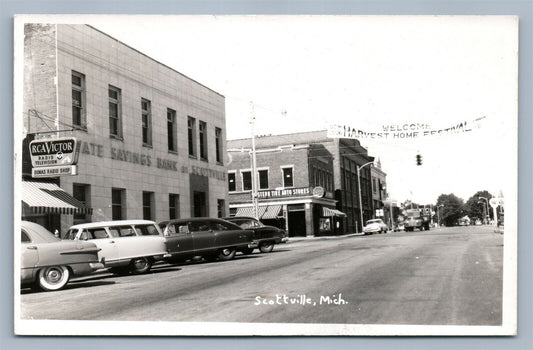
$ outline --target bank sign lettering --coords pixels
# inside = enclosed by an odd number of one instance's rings
[[[30,143],[30,154],[33,167],[41,167],[62,166],[73,165],[77,163],[76,138],[56,138],[58,139],[35,140]]]

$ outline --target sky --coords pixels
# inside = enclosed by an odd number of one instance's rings
[[[453,193],[467,201],[476,191],[487,190],[494,195],[512,192],[516,183],[517,154],[517,20],[511,17],[467,16],[161,16],[155,17],[113,16],[86,16],[75,19],[81,23],[88,23],[225,96],[227,139],[250,138],[251,104],[256,120],[256,135],[280,134],[327,129],[332,122],[368,132],[382,132],[385,125],[425,124],[431,129],[442,129],[484,117],[471,132],[457,134],[401,139],[359,139],[370,155],[380,159],[383,171],[387,173],[387,187],[392,199],[402,202],[408,199],[418,203],[435,203],[439,195]],[[423,166],[416,166],[415,154],[422,155]]]

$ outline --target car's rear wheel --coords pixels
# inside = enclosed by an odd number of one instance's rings
[[[274,244],[271,242],[264,242],[263,244],[262,242],[259,248],[262,253],[268,253],[272,252],[273,248],[274,248]]]
[[[142,258],[136,258],[131,261],[131,266],[130,264],[131,272],[134,274],[143,274],[149,272],[151,268],[152,264],[151,260],[149,258],[145,257],[140,257]]]
[[[219,250],[218,259],[224,261],[230,260],[233,259],[236,253],[236,252],[235,248],[224,248]]]
[[[55,291],[60,289],[64,287],[68,282],[70,277],[70,273],[69,269],[65,266],[53,266],[44,268],[39,271],[38,284],[41,289],[45,291]]]
[[[254,248],[242,248],[241,250],[242,254],[247,255],[249,255],[253,253]]]

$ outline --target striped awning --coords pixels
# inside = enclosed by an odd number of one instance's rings
[[[33,213],[40,214],[92,214],[92,209],[83,203],[73,197],[56,185],[52,183],[22,181],[21,196],[23,205],[29,208]]]
[[[266,209],[265,213],[259,218],[264,219],[274,219],[279,217],[280,216],[279,214],[282,208],[282,206],[280,205],[270,205],[272,206],[267,206]]]
[[[255,217],[254,209],[251,205],[250,207],[243,207],[237,208],[237,212],[235,216],[242,216]],[[266,209],[267,208],[263,206],[259,206],[258,209],[258,216],[260,217],[265,213]]]
[[[322,207],[323,211],[322,215],[326,217],[337,216],[342,217],[346,217],[346,214],[338,210],[325,207]]]

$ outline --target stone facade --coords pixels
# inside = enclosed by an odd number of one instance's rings
[[[77,176],[63,176],[58,180],[62,189],[76,197],[75,188],[86,188],[84,199],[93,209],[93,216],[80,219],[92,221],[110,220],[114,217],[112,199],[113,191],[122,193],[120,210],[122,219],[139,219],[147,216],[156,221],[169,219],[169,207],[177,205],[176,212],[183,217],[201,215],[214,216],[227,213],[227,197],[225,123],[225,100],[223,96],[161,63],[88,25],[46,25],[34,24],[26,26],[24,87],[25,130],[36,138],[57,137],[76,137],[80,147]],[[193,156],[189,149],[188,118],[194,118],[195,123],[192,132]],[[73,216],[61,215],[62,231],[74,221]],[[202,146],[205,150],[204,159],[199,156]],[[174,204],[168,203],[173,194]],[[76,88],[80,93],[75,95]]]

